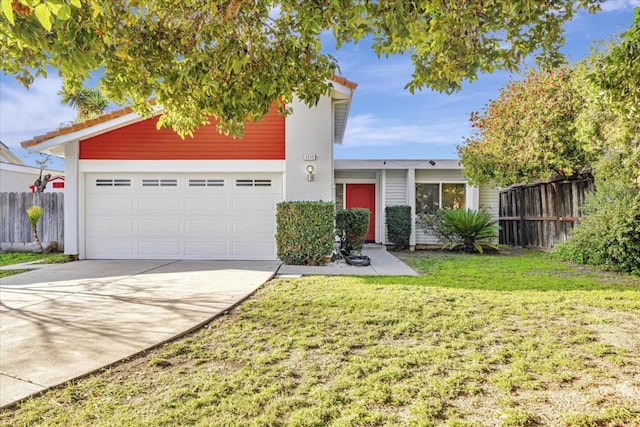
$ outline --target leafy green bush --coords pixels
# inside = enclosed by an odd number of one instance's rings
[[[428,217],[424,215],[421,216],[419,224],[424,227],[426,232],[431,232],[444,244],[442,249],[461,249],[468,253],[477,252],[483,252],[483,247],[497,248],[497,245],[488,239],[497,237],[499,228],[495,220],[493,220],[490,214],[483,210],[461,209],[452,209],[450,210],[440,210],[435,214]]]
[[[387,206],[385,209],[386,223],[389,240],[399,249],[406,249],[409,245],[412,225],[411,216],[411,206],[400,205],[398,206]]]
[[[633,181],[616,176],[615,178],[596,180],[597,184],[596,192],[589,194],[586,198],[583,210],[585,216],[573,230],[569,239],[565,242],[558,245],[553,252],[557,257],[579,263],[612,268],[640,275],[640,188]]]
[[[369,226],[369,222],[370,210],[362,208],[352,208],[350,209],[338,210],[336,213],[336,234],[340,240],[340,246],[341,252],[349,254],[353,252],[357,253],[361,252]]]
[[[277,232],[276,237],[278,256],[285,264],[304,265],[317,265],[325,257],[332,254],[334,247],[334,224],[335,206],[333,202],[284,202],[278,204],[276,217],[277,223]]]

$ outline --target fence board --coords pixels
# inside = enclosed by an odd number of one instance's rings
[[[41,242],[57,242],[58,250],[63,250],[64,238],[64,192],[54,193],[0,193],[0,243],[29,243],[33,241],[32,231],[26,213],[26,209],[33,205],[37,205],[43,207],[43,214],[38,225],[38,232]]]
[[[582,216],[581,207],[584,202],[585,194],[594,190],[593,179],[580,179],[576,180],[544,183],[509,188],[500,192],[500,243],[516,246],[544,247],[549,248],[567,239],[571,230],[577,223],[577,219]]]

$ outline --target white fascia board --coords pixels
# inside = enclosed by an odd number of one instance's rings
[[[331,97],[334,99],[349,99],[352,97],[353,91],[352,89],[332,80],[328,82],[332,85],[332,90]]]
[[[69,142],[77,141],[85,139],[143,120],[147,118],[139,115],[139,114],[133,112],[128,114],[73,132],[55,137],[33,146],[26,149],[31,153],[46,151],[56,146],[65,144]]]
[[[365,159],[336,159],[334,162],[334,168],[337,170],[356,170],[367,169],[371,170],[390,169],[398,169],[451,170],[461,170],[462,167],[458,159],[430,159],[403,160]],[[431,166],[430,161],[436,162]]]
[[[285,172],[285,160],[79,160],[79,171],[85,173],[152,173],[156,172],[179,173],[216,173],[239,172],[259,172],[280,173]]]
[[[0,169],[2,170],[18,172],[27,173],[32,173],[39,174],[40,168],[35,166],[21,165],[0,162]],[[64,171],[55,170],[49,169],[44,169],[42,173],[49,173],[53,174],[64,175]]]

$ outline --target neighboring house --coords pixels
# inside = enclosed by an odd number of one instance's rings
[[[423,179],[423,172],[433,172],[420,161],[395,162],[372,161],[335,161],[336,168],[334,177],[333,144],[342,143],[355,84],[341,77],[334,77],[332,93],[322,97],[314,108],[293,100],[293,113],[284,119],[273,108],[262,121],[246,124],[244,139],[235,140],[218,134],[214,124],[200,128],[193,139],[182,140],[171,130],[156,128],[157,117],[144,119],[126,108],[25,141],[22,145],[32,151],[48,152],[65,158],[66,183],[65,194],[65,252],[89,259],[273,259],[277,257],[275,239],[276,228],[275,215],[276,204],[282,201],[342,199],[342,205],[353,206],[365,203],[373,207],[370,240],[385,243],[383,206],[387,204],[412,204],[415,182],[462,183],[467,207],[479,206],[482,193],[464,184],[457,161],[437,161],[436,168],[446,175]],[[393,185],[404,186],[405,198],[391,195]],[[407,180],[395,179],[403,173]]]
[[[499,212],[499,191],[494,188],[479,188],[469,185],[462,174],[462,168],[458,160],[336,160],[334,164],[335,172],[335,201],[338,208],[365,207],[371,210],[370,226],[366,239],[380,243],[391,244],[386,235],[385,206],[406,205],[411,206],[414,220],[410,242],[411,247],[438,243],[434,237],[427,234],[419,227],[415,227],[415,218],[417,213],[433,213],[439,208],[460,208],[483,209],[489,212],[497,220]]]
[[[48,180],[47,185],[44,192],[64,192],[65,180],[64,176],[54,176]],[[36,185],[32,185],[28,188],[32,193],[36,192]],[[44,171],[43,174],[44,176]]]
[[[181,140],[172,130],[156,128],[157,117],[144,119],[126,108],[25,141],[22,145],[32,151],[48,152],[65,158],[65,252],[85,258],[232,259],[276,259],[275,206],[283,200],[333,200],[333,144],[342,142],[352,95],[356,85],[343,78],[334,78],[332,93],[321,98],[314,108],[296,100],[292,102],[294,112],[286,118],[279,116],[274,107],[262,121],[246,124],[244,139],[234,139],[218,134],[214,124],[202,127],[192,139]],[[314,180],[309,182],[307,168],[311,164],[314,168]]]
[[[31,192],[30,188],[40,175],[40,168],[26,165],[23,161],[10,151],[6,145],[0,142],[0,192]],[[44,169],[42,175],[50,174],[53,176],[59,176],[64,180],[63,176],[64,172],[60,171]],[[60,191],[49,184],[45,190],[46,192],[55,191]]]

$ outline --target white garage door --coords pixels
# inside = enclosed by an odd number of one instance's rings
[[[91,259],[224,259],[271,260],[277,258],[275,240],[275,205],[282,200],[282,174],[87,174],[85,178],[85,257]]]

